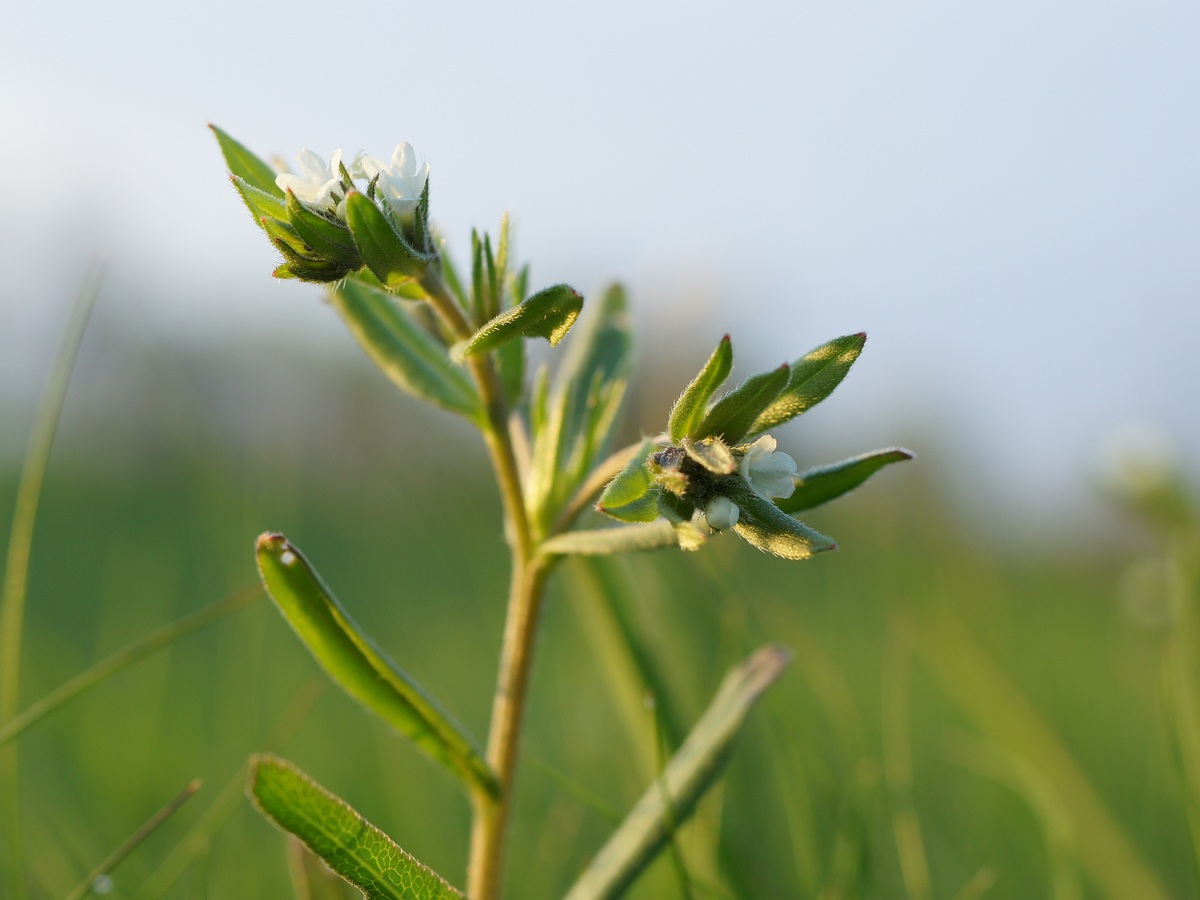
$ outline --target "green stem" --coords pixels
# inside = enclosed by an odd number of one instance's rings
[[[511,811],[520,737],[534,652],[534,646],[545,583],[552,562],[543,559],[526,566],[514,566],[487,750],[488,760],[501,783],[501,792],[496,800],[485,798],[476,807],[472,830],[468,872],[467,894],[474,900],[496,900],[500,895],[503,872],[503,853]]]
[[[503,854],[512,805],[517,758],[542,597],[552,560],[535,556],[535,542],[526,506],[519,465],[509,428],[509,412],[497,373],[488,354],[467,359],[468,367],[480,393],[485,413],[481,427],[499,486],[505,514],[506,535],[512,552],[511,584],[486,756],[501,785],[499,795],[494,798],[476,791],[468,867],[468,895],[474,900],[497,900],[503,880]],[[473,329],[437,274],[431,272],[422,283],[445,326],[458,340],[470,337]]]

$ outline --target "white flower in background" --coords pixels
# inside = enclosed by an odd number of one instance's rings
[[[415,153],[410,143],[402,142],[395,148],[389,165],[370,155],[362,155],[355,162],[355,175],[361,174],[368,181],[376,180],[376,196],[384,197],[401,221],[407,223],[413,219],[429,174],[428,163],[418,167]]]
[[[276,185],[285,191],[291,190],[299,201],[313,208],[334,213],[341,219],[345,219],[345,193],[341,181],[342,150],[334,151],[327,165],[321,156],[305,147],[298,156],[301,174],[281,173],[276,177]]]
[[[777,442],[772,436],[765,435],[749,445],[739,465],[739,473],[749,484],[752,490],[764,497],[784,499],[790,497],[796,488],[793,478],[798,472],[797,464],[791,456],[783,452],[776,451]]]
[[[705,507],[704,514],[708,524],[712,529],[723,530],[732,527],[738,522],[740,511],[737,505],[727,497],[718,495],[710,500]]]

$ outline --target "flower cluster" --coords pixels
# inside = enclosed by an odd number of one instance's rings
[[[301,173],[282,172],[275,177],[277,188],[295,195],[297,199],[311,209],[332,214],[342,221],[346,221],[346,195],[355,188],[355,178],[367,182],[362,189],[372,197],[382,197],[392,217],[400,223],[410,224],[415,216],[428,180],[429,168],[428,163],[418,167],[414,150],[408,142],[401,142],[394,150],[389,164],[360,151],[348,165],[344,163],[342,149],[334,150],[327,165],[321,156],[305,147],[298,156]]]
[[[366,266],[387,287],[394,288],[419,278],[438,255],[428,228],[429,165],[419,164],[411,144],[400,143],[387,162],[361,152],[348,161],[341,150],[335,150],[328,160],[306,148],[298,156],[298,172],[277,172],[222,131],[214,129],[231,171],[231,180],[255,219],[285,260],[275,271],[275,276],[320,282],[334,282]]]
[[[860,354],[866,335],[856,334],[829,341],[795,362],[751,377],[713,404],[711,400],[732,371],[732,349],[728,336],[722,340],[704,367],[677,400],[669,417],[668,446],[652,446],[634,458],[603,492],[597,509],[624,522],[649,524],[662,516],[674,527],[679,546],[693,550],[712,532],[731,530],[758,548],[785,558],[800,559],[833,547],[833,542],[799,522],[791,514],[822,503],[852,488],[881,466],[909,456],[902,451],[882,451],[802,474],[792,456],[779,450],[776,439],[766,432],[803,413],[831,393]]]

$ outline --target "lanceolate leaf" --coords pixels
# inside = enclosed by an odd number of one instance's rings
[[[608,442],[627,386],[631,342],[629,318],[624,290],[615,284],[592,306],[572,338],[556,375],[556,389],[547,404],[541,427],[537,429],[528,494],[537,519],[544,525],[558,510],[558,506],[575,491],[607,451]]]
[[[257,189],[282,199],[284,195],[283,190],[276,185],[277,172],[245,147],[215,125],[209,125],[218,141],[227,166],[231,174]]]
[[[835,543],[829,538],[808,527],[781,510],[772,502],[753,493],[749,493],[736,499],[740,509],[739,521],[734,525],[735,532],[749,543],[761,550],[783,558],[795,560],[808,558],[816,553],[837,548]]]
[[[243,179],[235,175],[231,175],[230,180],[250,212],[256,224],[265,230],[263,218],[287,220],[286,206],[283,199],[255,188]]]
[[[367,821],[344,801],[324,788],[291,763],[269,755],[258,755],[251,759],[249,791],[259,809],[280,827],[299,838],[335,872],[359,889],[368,900],[462,900],[464,895],[397,845],[382,831]]]
[[[481,416],[481,406],[475,389],[462,369],[450,362],[444,347],[408,316],[395,297],[356,278],[349,278],[328,292],[332,303],[343,318],[354,336],[375,364],[394,382],[406,391],[437,405],[471,418]]]
[[[375,276],[389,288],[397,287],[419,276],[429,260],[410,248],[397,233],[383,213],[367,195],[352,190],[346,200],[346,216],[348,226],[364,262]]]
[[[675,530],[669,521],[663,520],[646,524],[633,524],[619,527],[567,532],[550,539],[542,544],[540,548],[543,553],[554,555],[602,555],[656,549],[677,544],[678,540]]]
[[[328,675],[346,692],[409,738],[430,757],[443,764],[468,785],[494,795],[499,791],[496,777],[470,740],[417,684],[393,665],[356,626],[304,558],[281,534],[265,534],[259,538],[257,548],[258,564],[265,586],[286,620]]]
[[[690,816],[700,798],[713,784],[728,761],[736,737],[750,709],[761,694],[778,678],[790,660],[790,652],[780,646],[766,646],[729,672],[709,706],[657,781],[650,785],[627,817],[567,894],[565,900],[606,900],[620,896],[666,845],[675,828]]]
[[[669,433],[673,441],[677,442],[693,433],[704,419],[708,402],[729,376],[733,362],[733,354],[730,337],[725,334],[701,371],[678,398],[669,416]]]
[[[461,358],[492,349],[518,337],[546,337],[552,346],[561,341],[578,317],[583,305],[583,297],[566,284],[559,284],[538,292],[519,305],[496,316],[479,329],[462,347],[456,349],[456,355]],[[477,280],[477,291],[486,292],[488,282],[481,264]]]
[[[832,340],[815,349],[793,364],[787,384],[777,397],[754,422],[746,436],[752,436],[765,432],[801,414],[825,399],[839,385],[861,353],[866,339],[866,333],[857,333]]]
[[[892,463],[913,459],[911,452],[898,448],[892,448],[868,453],[829,465],[809,470],[796,477],[796,488],[791,497],[777,501],[778,508],[786,513],[794,513],[815,507],[834,499],[859,486],[880,469]]]
[[[790,367],[786,363],[777,369],[751,377],[739,387],[722,398],[707,414],[692,436],[696,441],[711,436],[723,437],[728,444],[737,444],[748,432],[755,421],[776,398],[789,380]]]

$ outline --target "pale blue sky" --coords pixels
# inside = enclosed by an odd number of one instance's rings
[[[274,258],[225,185],[217,150],[203,126],[213,120],[262,154],[364,149],[382,157],[405,139],[431,164],[434,214],[460,254],[470,226],[491,227],[506,209],[515,217],[519,254],[533,261],[535,283],[567,280],[586,290],[614,277],[628,282],[647,322],[694,316],[692,332],[709,344],[728,330],[745,355],[765,365],[796,355],[828,337],[863,328],[871,334],[866,356],[820,420],[829,441],[843,428],[847,453],[908,436],[903,423],[935,421],[952,429],[937,447],[921,448],[924,465],[990,471],[989,492],[1039,517],[1082,496],[1098,441],[1131,417],[1159,422],[1178,437],[1195,464],[1199,445],[1200,299],[1200,5],[1190,3],[1005,2],[535,3],[95,2],[14,4],[0,38],[0,169],[9,177],[0,258],[0,376],[19,393],[43,375],[48,341],[91,253],[104,246],[114,255],[107,314],[150,315],[158,328],[209,337],[283,328],[308,341],[337,329],[314,292],[267,278]]]

